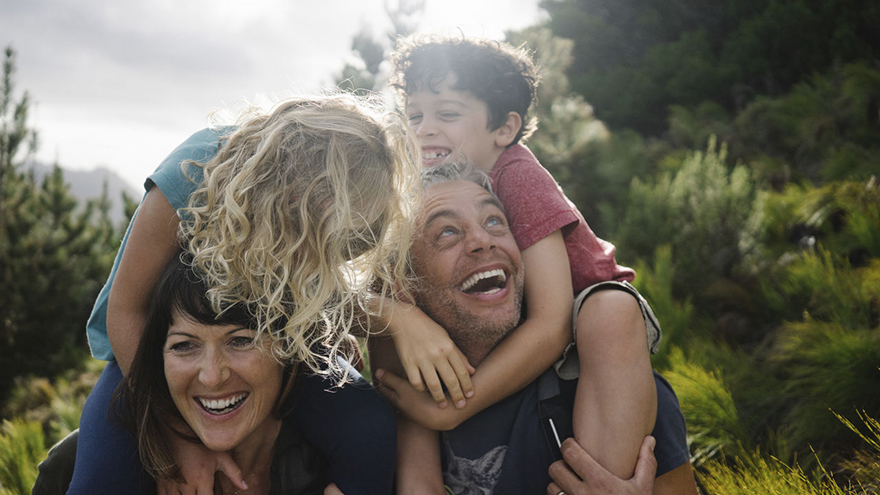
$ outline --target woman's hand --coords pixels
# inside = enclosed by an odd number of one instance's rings
[[[247,485],[242,476],[242,472],[228,453],[211,451],[203,445],[190,442],[171,434],[170,439],[174,452],[175,461],[180,470],[180,474],[183,479],[183,484],[176,480],[164,478],[157,480],[157,495],[213,495],[213,491],[215,475],[218,471],[226,475],[236,488],[247,491]]]
[[[444,409],[448,403],[442,387],[444,384],[456,408],[463,408],[466,404],[466,398],[473,397],[474,391],[470,377],[475,371],[464,355],[452,341],[445,330],[419,309],[405,303],[395,302],[395,308],[390,322],[391,332],[401,363],[413,388],[418,391],[425,391],[426,385],[437,406]]]
[[[444,409],[438,408],[429,394],[417,390],[408,382],[390,371],[379,369],[373,374],[379,382],[377,389],[404,417],[429,429],[439,431],[449,431],[468,419],[474,413],[464,409],[448,408]]]

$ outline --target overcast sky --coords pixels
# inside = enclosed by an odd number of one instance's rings
[[[245,99],[253,102],[261,95],[282,96],[292,91],[303,93],[330,86],[346,61],[354,60],[350,50],[352,36],[367,25],[378,35],[391,28],[383,7],[388,0],[0,0],[0,45],[13,46],[17,53],[17,94],[27,89],[33,101],[30,122],[40,133],[39,160],[73,169],[111,168],[136,187],[177,144],[205,124],[208,113]],[[503,31],[533,25],[542,17],[536,0],[429,0],[419,24],[421,30],[502,38]]]

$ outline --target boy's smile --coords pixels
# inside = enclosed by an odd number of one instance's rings
[[[448,161],[467,159],[483,172],[489,172],[510,141],[504,132],[504,126],[490,131],[488,108],[486,104],[466,91],[451,89],[455,84],[455,76],[450,74],[441,82],[408,95],[406,109],[407,119],[421,146],[423,166],[430,167]]]

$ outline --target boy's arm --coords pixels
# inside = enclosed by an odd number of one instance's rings
[[[556,361],[572,338],[571,327],[571,314],[573,301],[570,269],[561,231],[557,230],[522,252],[525,271],[525,301],[527,309],[527,319],[513,331],[481,362],[472,378],[475,393],[463,408],[439,408],[427,397],[404,385],[390,374],[384,374],[379,378],[383,385],[394,390],[393,394],[385,394],[394,405],[408,417],[431,429],[451,430],[480,411],[523,388],[536,379]]]

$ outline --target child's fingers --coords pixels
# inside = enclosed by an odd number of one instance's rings
[[[422,380],[422,375],[419,367],[417,363],[411,362],[402,363],[408,380],[412,387],[419,391],[425,391],[425,386]]]
[[[396,409],[400,409],[400,397],[397,389],[405,382],[393,373],[381,369],[377,369],[374,375],[379,382],[377,385],[377,389]]]
[[[443,408],[448,405],[447,399],[442,387],[442,384],[438,376],[437,371],[433,365],[429,363],[428,365],[422,368],[422,376],[430,394],[439,407]]]
[[[449,362],[440,363],[440,364],[437,368],[437,372],[445,385],[449,397],[457,408],[461,408],[465,406],[466,402],[465,396],[459,381],[459,377]]]
[[[161,478],[156,480],[157,490],[157,495],[173,495],[168,485],[171,481],[164,478]]]
[[[475,370],[470,365],[465,356],[460,351],[455,355],[450,357],[449,361],[456,375],[463,394],[465,398],[469,398],[473,396],[474,390],[472,382],[470,377]]]
[[[242,471],[229,454],[224,452],[225,453],[219,453],[216,459],[216,471],[221,471],[228,477],[235,487],[241,490],[247,490],[248,486],[244,480],[242,475]]]

